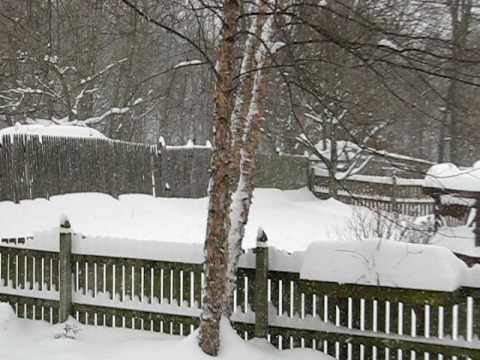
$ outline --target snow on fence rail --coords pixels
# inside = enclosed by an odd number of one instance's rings
[[[234,297],[233,323],[238,332],[247,338],[264,336],[278,348],[309,347],[323,351],[339,359],[390,359],[423,358],[426,353],[433,359],[480,359],[480,288],[463,286],[453,291],[420,290],[370,285],[347,285],[333,282],[303,279],[301,267],[306,253],[286,254],[272,248],[262,247],[243,255],[238,273],[238,288]],[[186,335],[198,326],[202,301],[203,267],[192,249],[182,250],[182,244],[177,244],[179,251],[184,253],[183,261],[167,261],[161,252],[153,253],[151,258],[127,256],[118,251],[116,256],[105,256],[104,248],[96,254],[95,242],[102,249],[102,244],[108,243],[99,238],[79,246],[74,244],[84,240],[82,235],[72,233],[65,227],[50,234],[53,238],[39,251],[37,239],[1,239],[0,244],[0,300],[11,303],[19,317],[49,321],[54,323],[65,320],[69,313],[83,323],[100,326],[123,327],[175,334]],[[118,248],[122,248],[123,239],[117,239]],[[320,274],[323,265],[320,261],[317,265]]]
[[[0,201],[9,200],[17,202],[22,200],[76,192],[104,192],[116,197],[121,194],[130,193],[141,193],[169,197],[191,197],[196,198],[206,196],[208,185],[210,160],[212,149],[207,146],[156,146],[97,138],[76,138],[23,135],[14,134],[0,137]],[[259,169],[258,183],[260,187],[276,187],[282,189],[294,189],[307,185],[308,162],[307,158],[284,155],[273,156],[258,155]]]

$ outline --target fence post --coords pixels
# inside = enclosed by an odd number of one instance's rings
[[[60,268],[59,285],[60,300],[59,321],[65,323],[72,312],[72,285],[71,262],[72,236],[70,221],[65,217],[63,217],[60,226],[60,239],[59,264]]]
[[[262,229],[259,229],[257,237],[255,254],[256,252],[256,264],[255,287],[255,337],[262,338],[266,338],[268,329],[268,300],[267,296],[268,290],[268,247],[267,243],[268,239],[265,233]]]
[[[392,211],[394,214],[394,218],[397,220],[399,217],[399,212],[397,200],[397,193],[396,195],[397,189],[397,177],[395,171],[393,171],[392,178],[392,188],[391,201]]]
[[[475,202],[474,209],[475,207],[475,227],[473,231],[475,235],[475,245],[476,247],[480,247],[480,198],[476,198],[478,199]]]

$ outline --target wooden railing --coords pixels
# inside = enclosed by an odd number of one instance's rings
[[[431,359],[480,359],[480,289],[464,287],[452,292],[418,290],[361,285],[349,285],[301,279],[300,273],[271,260],[277,255],[273,250],[269,252],[263,247],[243,255],[237,276],[238,285],[234,298],[235,311],[231,320],[238,332],[246,338],[265,335],[274,346],[283,349],[306,347],[317,349],[340,359],[404,359],[423,358],[426,354]],[[168,261],[157,258],[140,258],[86,254],[67,251],[69,246],[51,250],[35,249],[35,239],[3,239],[0,243],[0,300],[11,303],[19,317],[49,321],[53,323],[66,320],[68,313],[84,324],[150,330],[172,334],[187,335],[198,326],[202,303],[203,268],[201,263]],[[82,237],[62,229],[62,235],[57,235],[57,242],[82,241]]]

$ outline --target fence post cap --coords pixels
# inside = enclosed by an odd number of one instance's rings
[[[67,216],[64,214],[63,213],[60,217],[60,226],[61,230],[64,230],[69,231],[71,229],[71,225],[69,220]]]
[[[268,247],[267,242],[268,242],[268,238],[264,230],[261,227],[258,229],[256,243],[256,247]]]

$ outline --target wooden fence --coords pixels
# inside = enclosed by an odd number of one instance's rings
[[[423,193],[422,179],[405,179],[393,177],[375,176],[366,176],[358,175],[339,181],[338,187],[338,199],[346,203],[366,207],[377,210],[392,212],[412,217],[424,216],[433,214],[434,200]],[[329,196],[329,187],[328,189],[329,178],[324,169],[320,169],[312,167],[310,171],[310,187],[313,193],[319,197],[324,198]],[[454,221],[450,218],[450,222]]]
[[[237,277],[238,285],[234,298],[235,312],[232,317],[232,323],[239,333],[246,338],[265,335],[271,343],[281,349],[301,347],[315,348],[339,359],[480,359],[480,288],[461,288],[454,292],[429,291],[357,285],[349,285],[300,279],[300,274],[278,261],[271,261],[276,255],[275,250],[261,247],[255,253],[249,252],[243,255]],[[55,250],[34,250],[36,239],[2,239],[0,243],[0,300],[11,303],[19,317],[43,320],[55,323],[65,320],[69,314],[85,324],[101,326],[122,327],[182,335],[190,334],[198,325],[202,302],[203,268],[199,261],[182,262],[148,258],[95,255],[90,252],[75,252],[75,242],[82,242],[82,237],[71,233],[68,226],[64,226],[54,240],[58,244]]]
[[[157,146],[100,139],[65,138],[44,136],[7,135],[0,138],[0,201],[8,200],[18,202],[25,199],[48,198],[53,195],[77,192],[97,192],[108,193],[115,197],[127,193],[142,193],[165,197],[181,197],[196,198],[206,196],[208,187],[210,160],[212,149],[206,146]],[[295,189],[307,185],[308,173],[308,159],[304,157],[284,155],[267,155],[259,154],[257,158],[259,170],[258,175],[258,183],[260,187],[271,187],[283,189]]]
[[[65,138],[15,135],[2,137],[0,144],[0,200],[9,200],[17,202],[24,199],[43,198],[48,198],[53,195],[75,192],[104,192],[116,197],[120,194],[134,192],[152,194],[154,186],[152,171],[159,160],[156,147],[118,141],[111,141],[99,139]]]

